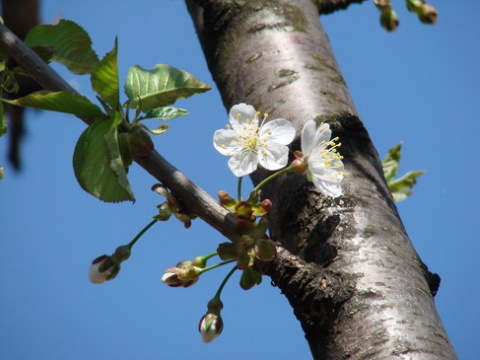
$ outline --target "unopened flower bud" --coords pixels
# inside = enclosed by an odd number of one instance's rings
[[[435,24],[437,20],[438,14],[436,10],[433,6],[426,4],[424,4],[421,9],[418,13],[418,16],[421,22],[425,24]]]
[[[114,262],[111,257],[106,255],[102,255],[94,260],[91,265],[89,269],[89,280],[94,284],[100,284],[105,282],[111,280],[117,276],[120,270],[120,265]]]
[[[237,201],[225,191],[223,190],[222,190],[218,192],[218,196],[220,204],[224,207],[229,210],[233,210],[235,207],[237,203]]]
[[[167,269],[162,277],[162,282],[172,287],[188,287],[194,285],[198,281],[200,274],[198,270],[201,268],[193,266],[191,261],[184,261],[177,264],[178,266]]]
[[[199,332],[201,333],[202,339],[204,343],[210,343],[220,335],[223,330],[223,321],[220,315],[210,313],[206,313],[201,319],[199,325]]]
[[[210,300],[207,306],[208,310],[206,314],[202,317],[199,323],[199,332],[201,333],[203,342],[208,343],[212,341],[222,333],[223,327],[223,321],[220,315],[220,313],[223,308],[223,304],[219,298],[214,298]]]
[[[395,31],[398,27],[399,23],[399,21],[398,17],[396,13],[393,9],[390,9],[390,11],[383,11],[381,12],[380,21],[382,27],[388,31],[391,32]]]

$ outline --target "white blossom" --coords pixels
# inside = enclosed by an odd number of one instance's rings
[[[261,124],[259,124],[258,113],[253,106],[242,103],[232,107],[229,114],[229,119],[230,125],[225,129],[217,130],[214,135],[213,143],[216,150],[222,154],[230,157],[228,163],[229,167],[236,177],[240,177],[251,173],[256,170],[259,164],[264,168],[270,170],[277,170],[286,166],[288,161],[288,154],[289,150],[287,145],[293,141],[295,134],[295,129],[289,121],[281,118],[264,123],[268,114],[265,114]]]
[[[302,156],[296,154],[297,158],[307,165],[307,179],[313,182],[316,187],[325,194],[335,198],[342,194],[341,182],[345,176],[344,165],[342,161],[343,157],[337,152],[337,148],[342,144],[337,143],[338,138],[331,139],[331,130],[328,123],[323,123],[317,128],[316,124],[314,120],[310,120],[303,127],[301,138],[301,144]]]

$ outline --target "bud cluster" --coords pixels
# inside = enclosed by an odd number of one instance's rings
[[[167,201],[157,206],[159,213],[158,215],[154,216],[154,218],[161,221],[165,221],[169,220],[172,214],[179,220],[184,224],[185,228],[189,228],[191,225],[191,221],[197,217],[191,214],[186,213],[180,201],[177,200],[168,190],[164,185],[160,184],[155,184],[152,188],[153,191],[165,197]]]

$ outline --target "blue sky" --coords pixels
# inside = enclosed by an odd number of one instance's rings
[[[24,171],[17,175],[6,163],[6,139],[0,139],[0,164],[4,165],[6,174],[0,185],[1,242],[0,265],[0,358],[17,360],[44,359],[184,359],[194,356],[200,358],[259,359],[267,355],[278,359],[311,358],[299,325],[286,300],[266,277],[261,285],[247,292],[240,289],[235,276],[223,293],[225,330],[212,344],[202,344],[196,325],[227,269],[206,274],[196,286],[186,289],[172,289],[159,282],[164,270],[180,261],[213,251],[223,237],[197,219],[189,230],[174,220],[156,225],[138,243],[116,280],[102,285],[90,285],[87,276],[88,266],[96,256],[113,252],[116,246],[126,243],[149,221],[162,199],[149,190],[156,181],[137,166],[131,166],[130,177],[138,201],[134,204],[104,204],[86,193],[76,184],[71,163],[75,141],[86,126],[73,116],[29,110],[27,135],[24,148]],[[382,159],[388,149],[399,141],[404,141],[402,171],[426,169],[412,197],[398,205],[405,227],[424,262],[442,277],[442,284],[435,301],[441,318],[460,358],[472,359],[480,353],[478,338],[480,281],[478,236],[480,229],[476,202],[480,199],[477,181],[479,174],[476,149],[479,126],[480,43],[477,17],[480,12],[480,3],[475,1],[451,2],[438,0],[432,3],[440,13],[437,26],[423,26],[405,8],[403,1],[393,1],[401,20],[397,33],[388,34],[379,27],[377,10],[370,1],[322,19],[357,108]],[[185,69],[212,86],[214,90],[177,103],[190,111],[190,115],[172,122],[170,132],[155,139],[157,150],[187,175],[214,196],[219,189],[235,192],[236,181],[227,168],[227,159],[216,152],[212,145],[213,132],[227,123],[226,112],[207,68],[190,19],[181,0],[127,2],[114,0],[72,2],[45,0],[42,9],[43,22],[52,22],[59,18],[67,18],[80,24],[90,33],[97,53],[102,56],[113,47],[114,39],[118,35],[121,82],[125,79],[129,67],[136,64],[149,69],[159,62]],[[57,65],[59,72],[82,93],[92,97],[88,79],[71,75]]]

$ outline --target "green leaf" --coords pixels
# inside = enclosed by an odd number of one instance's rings
[[[91,103],[89,99],[76,93],[63,91],[57,92],[51,92],[43,90],[28,95],[19,99],[11,100],[2,99],[2,101],[18,106],[31,107],[46,110],[61,112],[78,115],[93,116],[106,116],[96,104]]]
[[[392,195],[395,202],[397,202],[405,199],[412,194],[411,190],[416,183],[418,177],[426,172],[424,170],[414,171],[410,171],[399,178],[395,178],[399,170],[401,155],[401,148],[402,144],[400,143],[391,148],[382,163],[384,174],[387,181],[388,188]]]
[[[54,56],[56,52],[55,48],[52,46],[47,44],[45,45],[36,45],[31,47],[34,52],[43,60],[47,62],[50,62]]]
[[[56,61],[66,66],[72,72],[76,74],[86,74],[92,72],[98,63],[98,58],[92,47],[92,42],[87,32],[77,24],[68,20],[60,20],[58,24],[54,25],[39,25],[33,28],[27,35],[24,41],[28,46],[46,45],[50,45],[54,47],[56,51],[52,58],[53,61]]]
[[[167,130],[168,132],[169,126],[167,124],[163,124],[158,127],[154,129],[145,128],[152,134],[155,135],[159,135],[165,133]]]
[[[0,137],[4,136],[6,134],[8,127],[8,126],[4,112],[4,107],[2,102],[0,102]]]
[[[118,75],[117,52],[117,40],[115,40],[114,48],[108,53],[105,56],[99,63],[93,72],[92,71],[91,80],[92,86],[95,92],[107,103],[114,109],[117,109],[119,102],[119,82]]]
[[[401,151],[402,143],[400,142],[390,149],[389,150],[385,158],[382,163],[383,171],[387,182],[394,178],[398,171],[400,165]]]
[[[3,179],[4,175],[4,170],[2,166],[0,166],[0,180]]]
[[[147,112],[144,118],[147,119],[152,119],[169,120],[183,116],[187,115],[188,111],[184,109],[169,106],[165,106],[165,107],[156,108],[151,110]]]
[[[198,93],[202,93],[211,89],[210,87],[188,73],[182,70],[166,65],[156,65],[153,70],[145,70],[138,66],[131,67],[128,74],[125,86],[125,91],[130,101],[129,106],[135,108],[140,107],[141,111],[147,112],[156,108],[172,104],[179,99],[188,97]]]
[[[83,132],[78,141],[75,148],[73,160],[74,169],[77,180],[83,189],[101,200],[106,202],[135,201],[134,196],[126,175],[126,170],[121,157],[118,142],[118,126],[122,121],[118,113],[116,113],[108,120],[101,119],[96,121]]]

